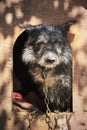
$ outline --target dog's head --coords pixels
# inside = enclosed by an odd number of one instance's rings
[[[77,20],[72,20],[60,25],[55,25],[43,24],[34,26],[30,25],[26,25],[22,26],[27,30],[25,30],[25,34],[27,34],[27,37],[22,54],[22,59],[25,64],[36,64],[47,69],[50,68],[56,67],[58,65],[62,62],[66,64],[72,59],[72,54],[70,46],[67,39],[67,32],[69,29],[70,25],[74,24],[76,21]]]

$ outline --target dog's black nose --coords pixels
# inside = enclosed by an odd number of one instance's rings
[[[55,62],[55,59],[46,59],[45,62],[49,64],[51,64]]]

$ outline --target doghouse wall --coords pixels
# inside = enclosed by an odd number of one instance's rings
[[[0,101],[1,107],[0,109],[6,110],[8,114],[11,111],[12,105],[11,103],[12,97],[11,99],[13,89],[12,88],[12,49],[14,42],[19,34],[24,30],[19,27],[19,24],[24,24],[28,23],[34,25],[42,23],[62,23],[68,20],[73,18],[77,18],[78,22],[70,28],[70,33],[74,34],[75,35],[73,40],[72,41],[72,36],[70,34],[69,39],[70,39],[73,52],[73,109],[74,111],[83,110],[87,111],[87,1],[85,0],[1,0],[0,3]],[[5,115],[2,111],[1,116]],[[11,104],[11,105],[7,105],[10,104]]]

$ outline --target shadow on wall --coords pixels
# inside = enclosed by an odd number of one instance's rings
[[[43,0],[45,1],[38,0],[34,1],[36,0],[14,0],[16,1],[12,0],[1,0],[0,3],[0,32],[2,32],[5,38],[6,37],[9,35],[13,36],[14,35],[14,31],[13,29],[16,25],[17,27],[19,23],[25,23],[27,22],[33,24],[37,24],[46,22],[53,23],[60,23],[64,21],[73,17],[76,17],[82,13],[77,9],[81,6],[84,6],[82,7],[86,8],[86,2],[85,0],[81,1],[77,0],[70,1],[72,0]],[[72,10],[75,10],[73,15],[71,15]]]
[[[6,128],[5,129],[7,119],[7,115],[5,111],[3,110],[0,115],[0,128],[1,130],[5,130]]]

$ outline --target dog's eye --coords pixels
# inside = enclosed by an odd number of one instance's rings
[[[39,50],[40,46],[36,44],[35,47],[36,50]]]
[[[36,43],[34,47],[35,51],[39,51],[40,50],[41,44]]]
[[[34,45],[38,46],[41,46],[45,43],[41,42],[39,42]]]
[[[43,45],[45,43],[43,42],[37,42],[36,45]]]

